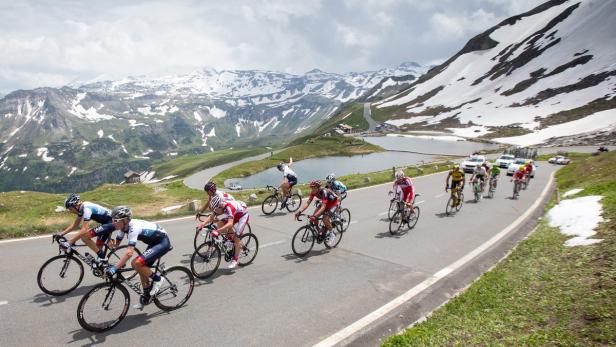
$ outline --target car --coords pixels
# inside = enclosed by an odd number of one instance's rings
[[[513,176],[514,172],[518,170],[519,166],[525,166],[526,164],[530,159],[521,158],[517,158],[508,166],[507,171],[507,176]],[[533,161],[532,167],[533,165],[533,169],[531,173],[530,177],[534,179],[537,168],[536,164]]]
[[[460,164],[460,168],[466,173],[473,173],[477,165],[480,165],[486,163],[486,157],[482,155],[472,155],[470,158],[464,161]]]
[[[570,163],[570,159],[566,157],[561,155],[556,155],[558,156],[553,157],[548,160],[549,163],[553,164],[566,165]]]
[[[496,160],[495,165],[496,165],[501,168],[508,168],[509,164],[510,164],[514,161],[515,157],[514,155],[504,154],[503,154]]]
[[[235,182],[234,182],[230,184],[227,188],[230,190],[242,190],[243,188],[239,183]]]

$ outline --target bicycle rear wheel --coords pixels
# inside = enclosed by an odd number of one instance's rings
[[[103,332],[111,329],[121,322],[126,315],[130,304],[130,297],[128,291],[123,285],[112,282],[105,282],[95,286],[87,293],[83,297],[79,303],[77,311],[77,316],[79,324],[86,330],[94,332]]]
[[[328,249],[335,248],[340,242],[342,238],[343,234],[343,232],[338,232],[337,233],[335,229],[333,229],[329,231],[330,234],[325,236],[324,244]],[[331,235],[332,232],[334,236],[329,236]]]
[[[239,254],[238,264],[241,266],[246,266],[253,262],[258,252],[258,241],[257,237],[253,234],[245,234],[241,236],[240,241],[242,245],[242,248]]]
[[[454,199],[453,197],[450,197],[447,202],[446,207],[446,215],[450,215],[454,213],[455,212]]]
[[[351,215],[349,210],[345,208],[341,210],[339,215],[340,219],[336,224],[336,228],[340,233],[345,232],[348,230],[351,220]]]
[[[298,229],[295,233],[292,240],[292,249],[295,255],[300,257],[304,256],[310,252],[314,245],[315,239],[314,235],[311,229],[307,226],[303,226]]]
[[[44,293],[55,296],[59,296],[64,295],[72,291],[80,285],[84,275],[84,268],[82,263],[78,259],[71,255],[63,254],[51,258],[42,265],[37,275],[37,282],[39,287]]]
[[[125,254],[128,248],[128,245],[123,245],[114,249],[108,254],[108,258],[109,264],[115,265]],[[130,271],[123,272],[123,275],[127,281],[133,278],[138,274],[134,269]],[[142,255],[142,253],[138,248],[134,248],[135,253],[131,259],[135,258]],[[122,269],[131,267],[130,259],[126,263]]]
[[[402,227],[404,223],[401,211],[397,211],[392,217],[389,224],[389,232],[393,235],[394,235],[398,234]]]
[[[213,275],[219,267],[221,260],[221,253],[219,248],[216,244],[209,242],[203,244],[191,255],[190,267],[192,272],[197,278],[204,279]]]
[[[297,194],[293,194],[287,199],[286,208],[287,210],[292,213],[296,211],[300,208],[302,201],[302,197]]]
[[[265,215],[269,215],[273,213],[276,209],[278,205],[278,199],[275,195],[271,195],[271,196],[266,197],[262,204],[262,211]]]
[[[418,206],[416,206],[413,208],[413,212],[415,212],[410,216],[407,224],[409,229],[410,229],[414,228],[418,221],[420,214],[420,210]]]
[[[153,299],[155,305],[162,310],[167,311],[174,310],[184,305],[191,296],[194,288],[194,278],[192,273],[186,268],[182,266],[175,266],[163,271],[161,275],[165,280],[159,291]]]

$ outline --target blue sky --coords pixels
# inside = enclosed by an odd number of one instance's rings
[[[314,68],[332,72],[364,71],[393,66],[408,60],[430,65],[445,60],[460,49],[468,39],[508,17],[528,10],[544,2],[536,0],[421,0],[259,1],[255,0],[201,1],[91,1],[62,0],[19,1],[0,0],[0,92],[44,86],[59,86],[78,81],[84,82],[103,79],[117,79],[133,75],[159,75],[185,73],[204,67],[219,69],[264,69],[300,74]]]

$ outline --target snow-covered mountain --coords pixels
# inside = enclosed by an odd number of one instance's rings
[[[333,114],[340,104],[361,97],[387,77],[397,78],[396,82],[387,82],[396,86],[407,85],[428,69],[413,63],[404,63],[397,67],[367,72],[342,74],[328,73],[316,69],[301,75],[264,71],[236,71],[205,69],[185,75],[153,78],[147,77],[133,77],[116,81],[105,81],[76,86],[15,91],[0,99],[0,190],[17,189],[58,190],[69,182],[76,182],[74,175],[87,175],[84,185],[118,181],[124,169],[141,169],[148,166],[152,159],[213,150],[223,147],[280,144],[308,132]],[[113,174],[100,173],[102,165],[107,171],[113,166]],[[54,178],[59,179],[57,188],[51,182]],[[93,180],[90,176],[96,172],[98,176]]]
[[[493,138],[501,142],[523,145],[542,143],[554,138],[598,131],[616,127],[616,1],[577,0],[551,0],[530,11],[510,18],[470,40],[460,52],[413,83],[406,90],[372,104],[383,121],[409,129],[448,129],[459,135],[474,137],[481,136]]]

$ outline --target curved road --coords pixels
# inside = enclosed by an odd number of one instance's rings
[[[268,346],[299,346],[345,344],[374,346],[382,336],[389,335],[429,313],[492,266],[533,228],[551,188],[551,175],[556,167],[542,163],[535,178],[519,200],[510,200],[511,183],[502,177],[494,200],[484,199],[478,205],[468,201],[455,217],[444,216],[444,208],[447,198],[444,191],[445,173],[415,178],[421,215],[415,230],[396,237],[389,235],[386,216],[389,185],[382,185],[351,191],[345,205],[352,211],[352,224],[337,249],[329,251],[317,244],[308,257],[301,259],[293,255],[290,244],[293,232],[303,224],[293,221],[289,213],[263,217],[258,209],[251,209],[253,231],[259,238],[261,248],[253,265],[230,272],[224,263],[212,279],[197,282],[193,295],[184,308],[170,313],[162,313],[153,304],[140,311],[130,308],[127,318],[109,333],[96,334],[81,330],[76,318],[76,307],[81,297],[97,280],[87,272],[81,287],[66,297],[54,298],[41,293],[36,284],[36,273],[44,261],[57,253],[57,247],[50,246],[50,237],[0,242],[0,314],[2,320],[0,346],[124,345],[130,341],[149,346],[187,345]],[[191,217],[160,222],[170,234],[174,250],[163,258],[167,265],[187,264],[193,250],[194,222]],[[138,300],[131,292],[131,304]]]

